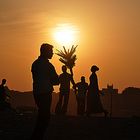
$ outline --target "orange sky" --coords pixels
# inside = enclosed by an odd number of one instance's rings
[[[77,39],[74,45],[78,44],[76,65],[74,68],[74,74],[75,81],[78,81],[82,75],[86,76],[87,81],[90,74],[90,68],[94,63],[100,67],[100,71],[98,72],[100,88],[106,87],[107,83],[112,84],[121,91],[126,87],[131,86],[140,87],[140,15],[140,1],[138,0],[76,0],[67,1],[63,0],[13,0],[0,0],[0,79],[6,78],[8,87],[15,90],[24,91],[32,90],[32,81],[30,69],[32,62],[38,57],[40,45],[45,41],[54,45],[54,52],[62,46],[57,44],[52,35],[52,30],[60,24],[65,24],[70,25],[78,29]],[[52,62],[55,66],[59,75],[61,71],[61,64],[58,56],[54,56]]]

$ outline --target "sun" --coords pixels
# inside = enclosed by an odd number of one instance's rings
[[[67,28],[62,29],[57,31],[56,32],[54,36],[56,40],[57,41],[61,43],[68,43],[73,41],[74,39],[73,31]]]
[[[78,29],[74,26],[67,24],[59,24],[55,29],[54,27],[53,34],[54,41],[55,41],[59,44],[63,46],[72,45],[74,45],[78,39]]]

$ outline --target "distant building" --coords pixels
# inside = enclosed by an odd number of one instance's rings
[[[125,88],[122,92],[122,94],[140,94],[140,88],[132,87],[129,87]]]
[[[113,94],[118,94],[118,89],[114,89],[113,85],[114,84],[110,85],[108,83],[107,88],[102,88],[101,93],[104,95],[112,93]]]

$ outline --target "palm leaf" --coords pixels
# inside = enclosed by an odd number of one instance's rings
[[[59,60],[63,63],[66,64],[68,62],[64,60],[65,59],[60,58]]]
[[[72,45],[71,49],[66,50],[65,46],[63,46],[63,51],[61,50],[57,50],[57,53],[56,54],[61,57],[60,58],[59,60],[63,63],[69,68],[73,68],[75,66],[75,62],[77,59],[75,54],[74,54],[76,51],[77,46],[74,47],[74,45]]]
[[[62,51],[56,50],[59,52],[55,54],[59,55],[61,57],[66,58],[67,55],[61,50]]]
[[[63,46],[64,51],[67,56],[67,52],[65,46]]]

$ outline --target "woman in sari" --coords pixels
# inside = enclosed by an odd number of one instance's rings
[[[100,69],[95,65],[94,64],[91,68],[91,70],[92,74],[91,74],[89,79],[90,81],[87,94],[87,116],[90,116],[91,114],[100,113],[104,113],[104,116],[107,117],[108,112],[104,109],[100,99],[99,90],[98,82],[98,78],[96,74],[96,72]]]

